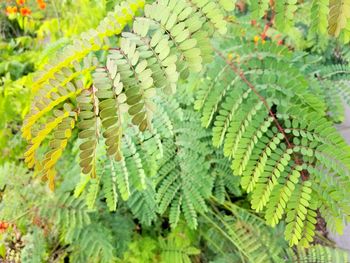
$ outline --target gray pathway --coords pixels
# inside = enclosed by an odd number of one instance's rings
[[[341,236],[331,233],[330,234],[331,239],[335,241],[339,247],[340,247],[349,251],[350,251],[350,225],[349,225],[345,228],[343,236]],[[350,144],[350,108],[346,108],[346,120],[343,124],[338,126],[338,129],[342,134],[348,143]],[[349,202],[350,200],[350,193],[349,195]]]

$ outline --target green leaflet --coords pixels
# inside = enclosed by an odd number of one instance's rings
[[[350,1],[346,0],[330,0],[329,5],[330,12],[329,15],[329,26],[328,30],[329,34],[335,36],[335,37],[339,36],[340,33],[342,29],[346,27],[348,20],[350,17]]]
[[[252,17],[256,19],[260,18],[264,16],[266,11],[268,10],[269,6],[269,0],[258,0],[256,1],[250,1],[250,8]]]
[[[333,249],[329,247],[323,247],[320,245],[316,245],[309,248],[298,247],[297,250],[296,254],[292,256],[292,260],[296,260],[297,257],[298,259],[306,262],[310,262],[317,261],[318,258],[323,258],[324,261],[333,262],[346,262],[348,259],[348,254],[344,253],[338,249]]]
[[[103,184],[103,189],[104,195],[106,199],[106,203],[109,209],[109,211],[116,211],[117,207],[118,197],[116,182],[116,174],[115,169],[113,165],[113,161],[111,160],[110,160],[106,167],[104,176],[103,174],[102,176]]]
[[[276,14],[275,19],[276,27],[281,31],[288,32],[294,24],[293,19],[294,21],[294,14],[297,10],[297,0],[282,0],[280,1],[276,1],[275,4],[275,10]]]
[[[80,154],[80,165],[84,174],[90,174],[92,178],[96,178],[95,158],[96,158],[95,154],[96,148],[98,141],[97,133],[98,125],[97,121],[95,103],[95,98],[92,92],[84,91],[77,99],[79,107],[81,111],[80,115],[81,121],[78,125],[78,128],[81,129],[79,136],[84,142],[80,146],[81,153]]]
[[[219,0],[220,3],[226,11],[230,11],[234,10],[235,7],[236,1],[232,0],[234,1],[228,0]]]
[[[311,29],[311,34],[318,34],[323,35],[327,34],[328,24],[329,4],[329,0],[322,0],[318,1],[314,0],[312,3],[311,14],[314,19],[312,20]]]

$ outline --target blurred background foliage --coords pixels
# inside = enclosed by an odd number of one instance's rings
[[[31,93],[30,87],[32,80],[32,73],[43,66],[54,53],[72,41],[75,36],[96,26],[105,15],[120,1],[116,0],[52,0],[48,1],[34,0],[2,0],[0,4],[0,109],[2,115],[0,122],[0,144],[1,154],[0,164],[9,160],[16,160],[24,146],[22,140],[18,134],[24,116],[27,112],[29,106]]]

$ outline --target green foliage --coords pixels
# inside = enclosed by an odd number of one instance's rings
[[[326,108],[321,96],[311,95],[313,82],[293,65],[290,52],[278,46],[245,44],[242,49],[242,42],[224,41],[220,49],[233,53],[240,58],[239,62],[220,52],[217,61],[208,71],[198,92],[196,108],[202,110],[202,125],[213,129],[213,145],[219,148],[222,144],[225,156],[231,159],[233,173],[242,177],[241,185],[251,196],[251,207],[258,212],[265,211],[265,218],[269,225],[276,226],[285,213],[287,225],[285,236],[292,246],[300,243],[306,247],[313,239],[316,220],[316,210],[319,208],[329,227],[340,232],[343,224],[350,212],[346,196],[349,189],[349,168],[348,164],[350,153],[349,147],[326,117]]]
[[[47,260],[46,245],[44,234],[42,229],[38,228],[34,228],[32,233],[30,233],[26,234],[23,238],[24,243],[24,247],[21,252],[21,261],[23,262],[27,262],[40,263]]]
[[[13,6],[17,5],[17,10],[20,11],[20,5],[14,1],[2,1],[0,5],[1,9],[0,28],[1,39],[0,46],[0,111],[3,117],[0,122],[1,133],[0,140],[1,153],[3,157],[0,161],[12,160],[19,156],[21,156],[25,146],[22,140],[19,139],[20,135],[20,129],[23,119],[29,108],[31,91],[32,79],[31,73],[46,64],[55,52],[59,51],[67,44],[73,42],[69,38],[83,31],[95,26],[101,18],[105,16],[107,5],[111,5],[111,1],[89,1],[85,0],[71,1],[58,1],[46,2],[46,10],[40,10],[38,6],[40,4],[32,0],[26,1],[24,5],[32,10],[32,14],[28,16],[24,17],[18,13],[13,15],[5,15],[5,10],[7,6]],[[80,17],[89,17],[89,19],[77,19],[73,25],[71,21],[78,13]],[[96,13],[92,18],[91,13]]]
[[[161,127],[158,133],[145,132],[133,134],[133,129],[129,129],[130,137],[124,135],[122,139],[121,151],[122,160],[118,162],[112,159],[104,159],[105,152],[98,154],[97,171],[96,178],[91,179],[83,174],[74,194],[78,197],[86,187],[88,190],[84,197],[89,208],[94,210],[97,199],[105,198],[109,211],[115,211],[117,208],[119,196],[127,205],[135,217],[144,225],[149,225],[157,219],[157,213],[167,215],[172,228],[175,228],[182,214],[190,228],[196,228],[198,224],[198,214],[207,211],[206,200],[213,194],[223,202],[227,194],[241,195],[237,178],[230,176],[230,163],[220,154],[210,147],[209,133],[201,128],[199,121],[199,115],[172,100],[172,111],[159,113],[162,119],[168,119],[172,127]],[[164,98],[156,103],[161,106],[169,100]],[[195,139],[195,145],[191,140]]]
[[[129,244],[128,251],[124,255],[120,262],[134,263],[143,262],[147,263],[150,262],[173,263],[184,263],[191,262],[192,257],[200,254],[200,250],[192,245],[195,242],[194,233],[182,224],[181,223],[178,227],[164,237],[159,237],[158,240],[152,238],[148,236],[136,236],[135,241]]]
[[[283,239],[280,226],[272,230],[260,218],[244,209],[226,202],[224,205],[225,213],[220,214],[216,213],[206,219],[208,230],[203,236],[208,243],[208,248],[214,252],[214,258],[212,262],[228,263],[235,262],[329,262],[347,262],[348,258],[347,252],[332,247],[317,245],[313,245],[307,249],[300,246],[292,248],[286,248],[287,244]]]
[[[277,29],[283,32],[288,32],[290,29],[294,24],[294,14],[296,11],[298,7],[297,6],[297,1],[295,0],[282,0],[280,1],[275,1],[274,11],[276,12],[275,19],[275,21]]]
[[[159,240],[159,244],[161,251],[161,255],[160,255],[162,262],[177,263],[191,263],[191,256],[200,255],[200,250],[190,244],[193,242],[193,238],[190,232],[184,227],[180,227],[176,229],[167,236],[165,240],[161,239]]]
[[[84,32],[96,27],[101,20],[111,11],[112,11],[116,4],[122,2],[118,0],[77,0],[75,1],[63,1],[47,2],[47,10],[45,10],[46,19],[42,21],[40,27],[37,31],[38,37],[41,40],[50,37],[51,42],[59,40],[63,37],[74,38],[82,32]],[[80,19],[76,19],[78,14]],[[94,13],[94,17],[90,15]],[[74,24],[70,22],[74,20]]]
[[[116,7],[115,12],[108,16],[100,25],[97,30],[82,35],[82,39],[64,49],[64,53],[51,62],[49,67],[39,73],[33,87],[34,91],[40,89],[39,93],[36,97],[23,127],[23,135],[29,142],[30,146],[25,155],[29,167],[35,167],[44,177],[48,177],[52,188],[55,173],[54,166],[67,143],[60,143],[53,155],[47,155],[47,163],[42,164],[36,157],[36,153],[46,136],[59,129],[58,125],[67,118],[74,115],[67,103],[62,110],[62,105],[65,101],[75,99],[81,93],[77,100],[79,104],[77,114],[79,118],[78,125],[80,131],[80,137],[86,139],[80,146],[82,159],[80,163],[84,174],[89,174],[93,179],[96,172],[94,168],[97,128],[97,120],[101,121],[103,130],[102,136],[105,140],[107,155],[123,163],[123,155],[120,150],[121,140],[125,127],[130,123],[138,127],[141,132],[152,128],[151,123],[155,106],[152,100],[156,92],[156,88],[163,88],[168,93],[174,91],[179,74],[185,77],[189,71],[199,71],[203,61],[208,61],[210,54],[208,46],[208,35],[202,28],[206,28],[211,35],[215,28],[221,33],[226,33],[226,23],[222,18],[220,6],[213,2],[201,1],[194,3],[186,1],[174,2],[163,1],[150,5],[146,5],[144,17],[137,18],[134,23],[132,33],[125,33],[120,41],[120,48],[109,50],[106,67],[98,67],[93,75],[93,87],[79,79],[74,81],[78,77],[92,71],[97,65],[95,60],[87,54],[100,48],[102,39],[113,34],[118,34],[139,8],[144,4],[141,0],[129,4],[124,3]],[[51,123],[38,127],[44,116],[54,112],[54,118]],[[125,184],[123,191],[124,199],[128,198],[127,183],[125,179],[119,180],[121,184]],[[72,125],[63,132],[69,135],[74,126]],[[107,28],[108,21],[113,19],[113,28]],[[74,64],[75,72],[70,69],[69,64]],[[83,67],[79,62],[85,57]],[[53,140],[60,139],[53,133]],[[90,93],[85,93],[87,89],[91,89]]]
[[[312,3],[311,12],[311,16],[315,19],[312,19],[312,23],[310,26],[310,30],[311,34],[319,35],[323,36],[327,34],[328,23],[329,5],[329,0],[322,0],[318,1],[314,0]]]
[[[208,211],[204,201],[210,196],[213,183],[213,179],[208,172],[210,168],[208,163],[204,162],[211,152],[207,142],[207,133],[201,129],[199,123],[193,123],[194,118],[190,115],[184,118],[181,124],[176,127],[174,141],[165,141],[164,157],[160,164],[160,168],[158,173],[159,179],[157,190],[157,199],[159,203],[159,209],[160,213],[164,213],[168,207],[170,208],[169,217],[170,223],[173,227],[176,226],[180,218],[181,211],[183,212],[187,223],[192,228],[197,228],[197,216],[196,212],[203,212]]]
[[[329,27],[328,31],[330,35],[338,36],[340,34],[341,30],[345,28],[350,17],[350,1],[344,0],[330,0],[329,5],[330,12],[329,15]]]
[[[349,92],[350,92],[348,80],[346,75],[348,71],[348,66],[343,64],[335,64],[335,65],[323,67],[319,71],[318,69],[311,73],[317,74],[319,79],[319,84],[322,88],[324,99],[327,104],[330,117],[334,123],[342,123],[345,119],[344,102],[349,106]]]
[[[332,248],[319,245],[317,245],[307,249],[300,247],[299,246],[297,250],[295,253],[292,258],[293,261],[298,260],[302,262],[347,262],[348,260],[348,255],[342,251]]]
[[[266,0],[261,0],[257,1],[248,1],[249,5],[249,11],[248,16],[253,19],[267,18],[270,17],[274,24],[275,28],[283,34],[288,35],[292,38],[298,39],[296,35],[300,34],[305,35],[305,29],[302,25],[309,27],[307,32],[309,44],[317,46],[317,45],[324,46],[324,42],[328,41],[329,36],[338,37],[343,43],[348,43],[350,39],[349,30],[350,21],[349,16],[349,2],[345,0],[331,0],[307,1],[285,0],[272,1]],[[270,24],[268,20],[265,24]]]
[[[5,222],[13,222],[12,230],[8,230],[9,234],[19,228],[25,233],[21,238],[19,232],[15,234],[17,242],[22,242],[20,256],[23,262],[48,262],[54,259],[67,257],[74,262],[114,262],[117,254],[125,251],[126,245],[119,241],[117,246],[115,246],[116,239],[124,239],[126,243],[130,237],[132,228],[129,221],[117,215],[107,214],[107,215],[90,212],[85,204],[85,200],[76,198],[69,193],[73,190],[63,184],[55,195],[36,181],[32,181],[32,175],[25,168],[7,164],[0,169],[2,188],[2,205],[0,209],[1,219]],[[7,177],[8,173],[12,173],[13,177]],[[23,186],[21,182],[28,187]]]
[[[242,194],[241,188],[239,186],[239,177],[232,176],[231,169],[231,165],[230,161],[226,158],[224,158],[223,154],[219,152],[215,152],[215,156],[211,156],[211,165],[212,169],[211,174],[215,178],[213,191],[212,195],[219,203],[223,203],[228,195],[232,195],[239,198]]]
[[[143,237],[145,238],[138,237],[135,241],[129,244],[129,246],[128,250],[124,255],[123,259],[119,261],[121,262],[130,263],[137,263],[141,261],[141,260],[146,263],[151,263],[157,260],[157,256],[156,252],[157,246],[157,241],[153,239],[150,237]]]
[[[214,214],[212,218],[207,218],[209,229],[206,237],[210,249],[216,253],[215,260],[219,261],[220,257],[225,262],[230,262],[225,260],[226,255],[235,255],[232,262],[277,262],[282,259],[283,250],[279,238],[274,238],[274,233],[264,223],[261,219],[243,209],[233,206],[227,208],[229,212],[229,215]]]
[[[266,11],[268,10],[269,6],[269,0],[260,0],[258,1],[250,1],[250,6],[251,16],[256,19],[258,19],[264,16]]]
[[[317,245],[322,234],[317,230],[324,217],[328,230],[340,232],[350,217],[350,205],[348,201],[350,149],[333,125],[344,120],[343,100],[348,100],[349,92],[348,74],[349,50],[339,44],[348,38],[348,19],[346,1],[251,1],[247,11],[244,1],[239,1],[235,12],[236,1],[218,0],[163,0],[155,1],[131,0],[117,5],[95,29],[82,34],[74,40],[64,39],[46,50],[36,65],[43,64],[32,85],[34,98],[23,126],[23,136],[28,142],[24,160],[31,170],[25,169],[22,164],[8,163],[0,167],[1,204],[0,209],[0,237],[5,245],[0,247],[0,256],[6,260],[21,258],[23,262],[232,262],[345,262],[348,254],[336,248],[323,236],[326,246]],[[92,25],[103,15],[99,14],[88,23],[78,24],[69,32],[64,19],[62,29],[52,39],[63,33],[68,36]],[[38,30],[38,38],[43,37],[61,22],[58,17]],[[0,107],[4,108],[16,105],[11,96],[21,96],[13,86]],[[18,66],[19,73],[4,74],[3,82],[9,82],[27,72]],[[106,1],[95,3],[88,1],[96,10],[112,10]],[[25,100],[13,114],[18,124],[27,104]],[[54,193],[36,179],[38,175],[49,182],[49,188],[57,187]],[[30,76],[15,82],[19,85],[30,82]],[[339,39],[329,41],[327,31]],[[323,57],[310,52],[324,51]],[[57,54],[48,60],[47,56],[58,50]],[[66,5],[73,6],[85,0]],[[7,157],[16,154],[14,149]]]
[[[102,225],[97,223],[98,224],[91,224],[86,227],[77,235],[75,240],[71,248],[73,250],[70,256],[70,260],[73,262],[97,262],[106,263],[115,261],[114,250],[112,243],[112,237],[108,229]]]
[[[52,219],[48,221],[54,220],[56,225],[60,227],[57,229],[61,235],[61,238],[66,242],[71,242],[75,235],[82,230],[86,231],[86,226],[90,224],[91,220],[87,211],[85,204],[83,200],[76,199],[69,194],[66,193],[54,198],[51,202],[51,206],[41,208],[41,212],[43,217]]]

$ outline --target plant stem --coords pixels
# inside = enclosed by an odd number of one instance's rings
[[[51,2],[53,6],[54,11],[58,22],[59,34],[60,32],[60,37],[63,37],[63,34],[60,21],[60,17],[57,9],[56,2],[55,0],[51,0]]]

